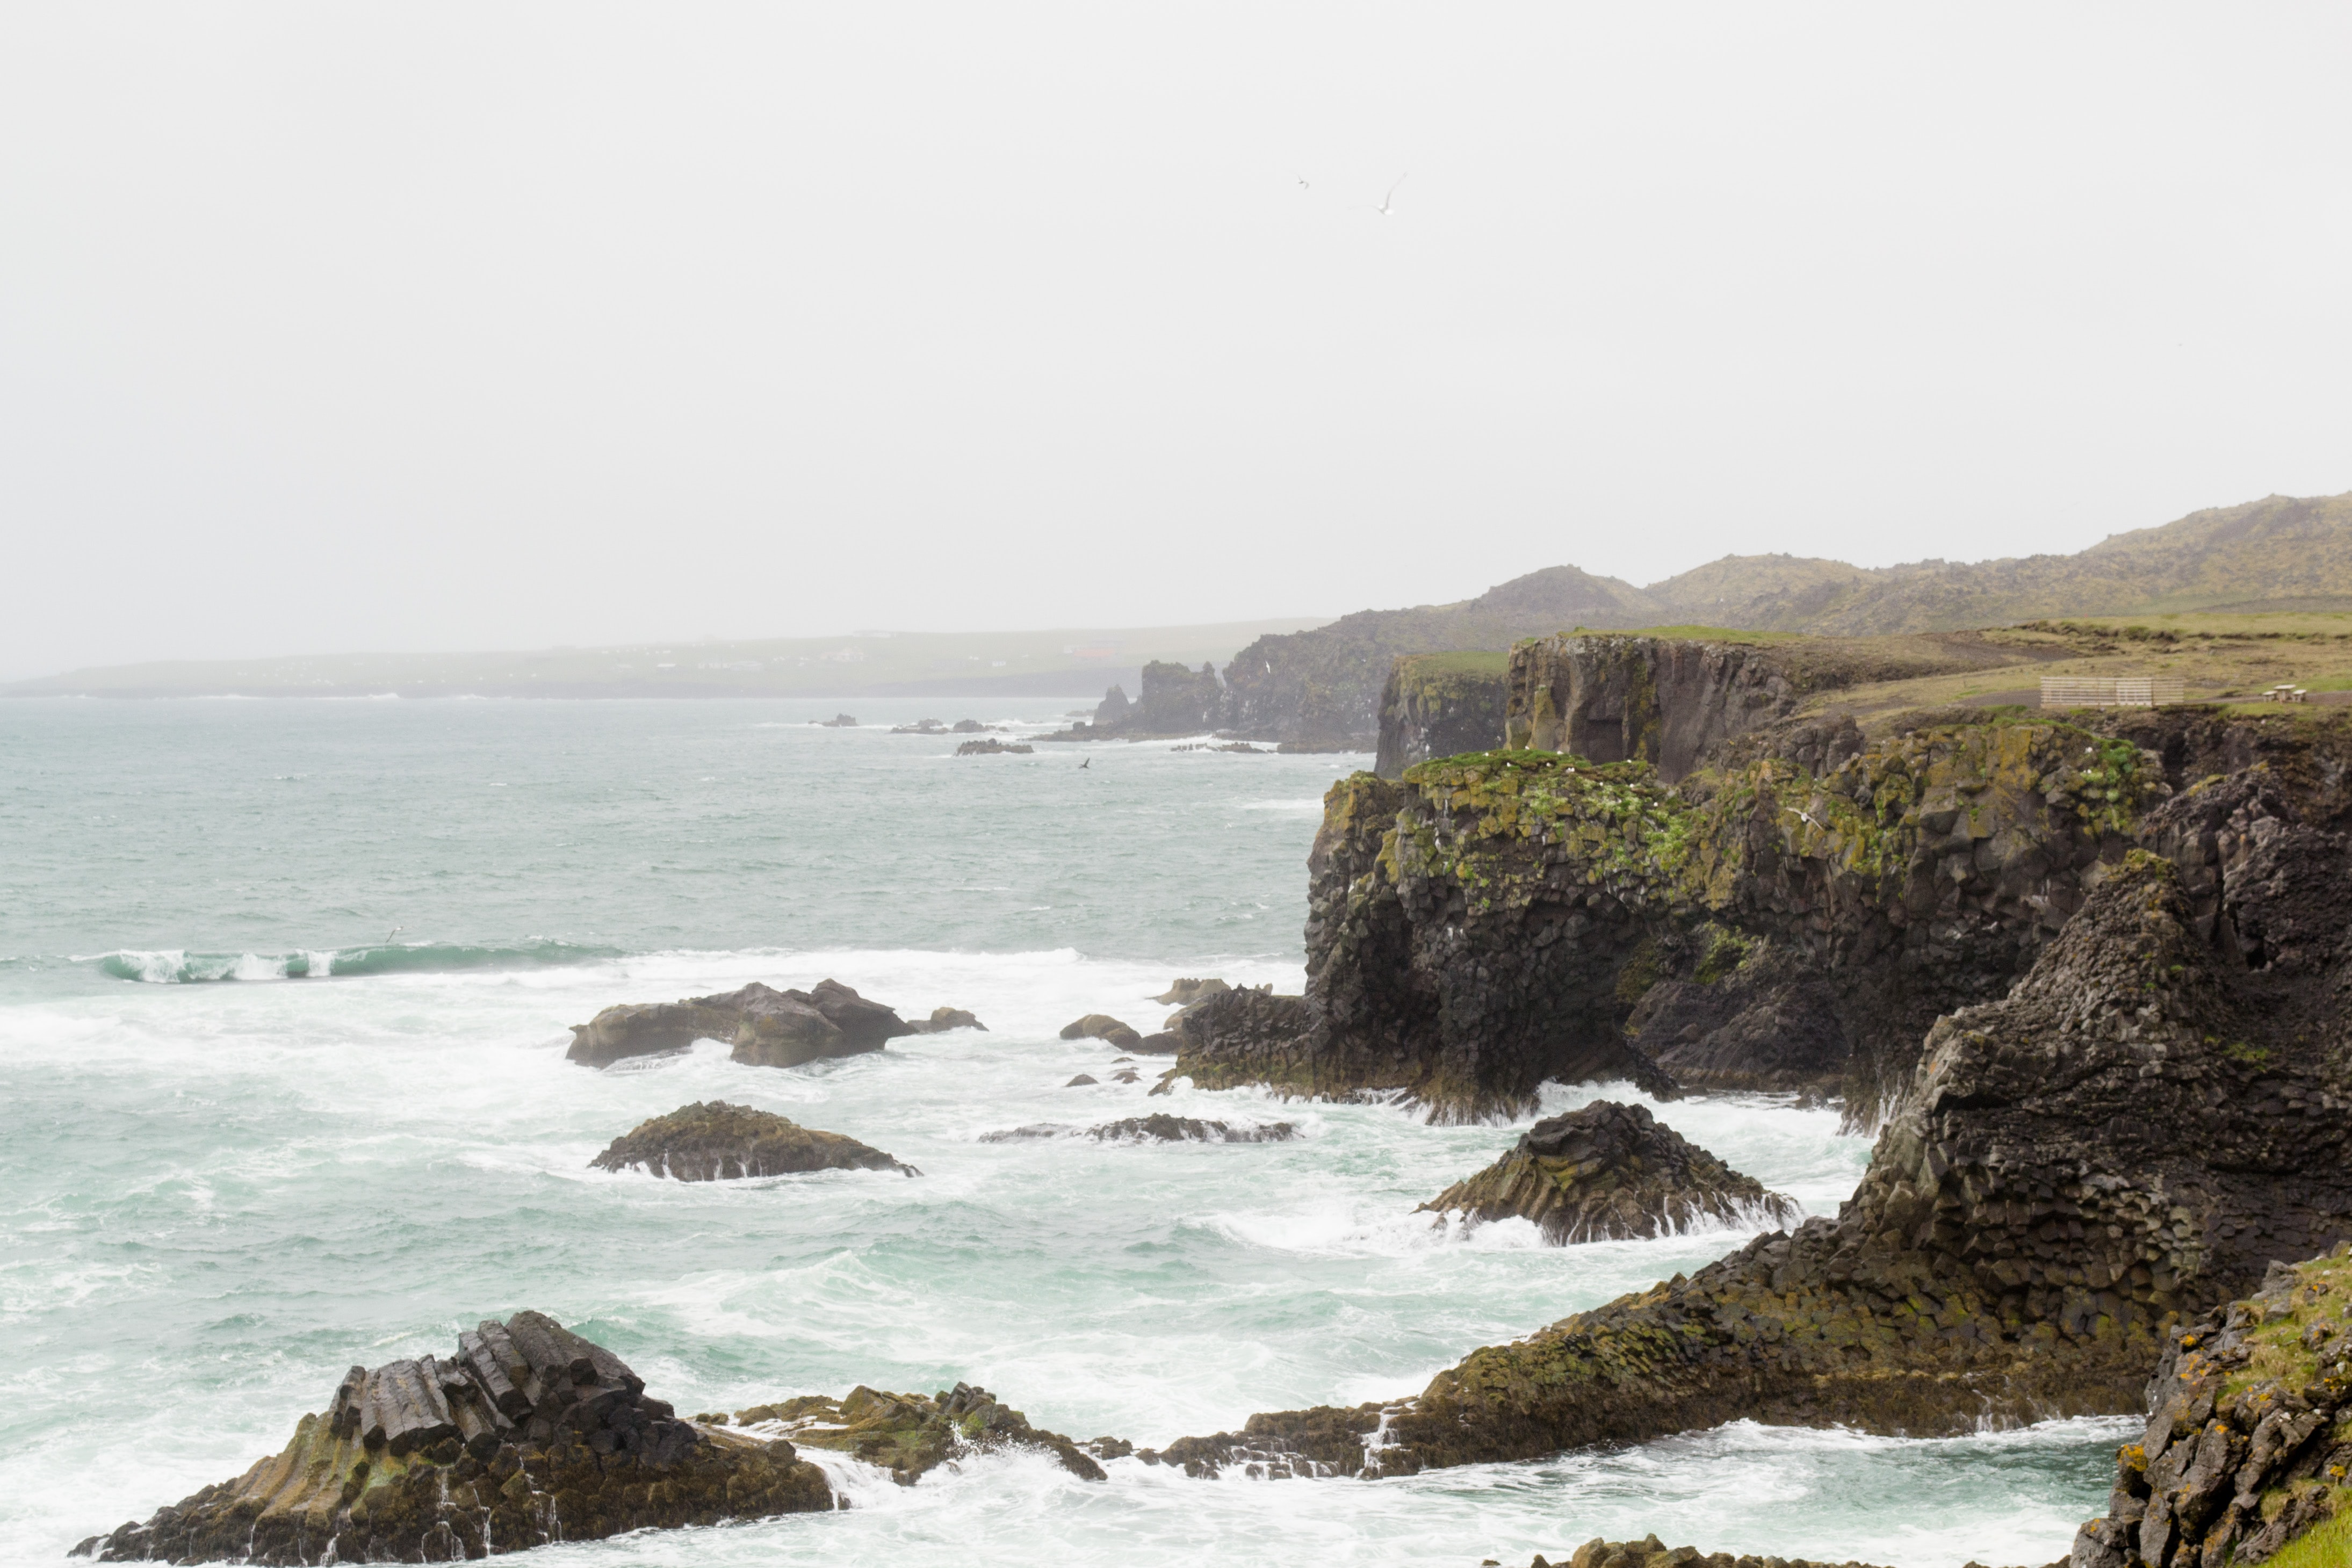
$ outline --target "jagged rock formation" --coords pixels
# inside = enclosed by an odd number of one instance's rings
[[[1600,1539],[1589,1542],[1555,1565],[1539,1553],[1533,1558],[1528,1568],[1869,1568],[1853,1561],[1840,1564],[1748,1554],[1737,1556],[1727,1552],[1704,1553],[1694,1547],[1666,1548],[1654,1532],[1641,1542],[1613,1542]]]
[[[987,1033],[987,1028],[969,1010],[941,1006],[935,1009],[927,1019],[911,1021],[909,1028],[914,1033],[937,1033],[961,1029],[970,1029]]]
[[[591,1162],[592,1167],[619,1172],[632,1167],[685,1181],[733,1179],[833,1169],[890,1170],[913,1177],[919,1170],[846,1135],[804,1128],[781,1115],[715,1101],[690,1104],[646,1122],[613,1143]]]
[[[908,1485],[961,1451],[1028,1448],[1053,1453],[1066,1469],[1087,1480],[1107,1479],[1099,1465],[1070,1437],[1032,1427],[1021,1412],[1005,1406],[984,1389],[960,1384],[933,1396],[881,1392],[861,1385],[838,1401],[824,1396],[804,1396],[745,1409],[735,1416],[736,1427],[767,1427],[803,1446],[841,1451],[889,1470],[894,1479]]]
[[[1421,1210],[1487,1221],[1516,1217],[1529,1219],[1554,1245],[1672,1234],[1701,1223],[1786,1225],[1797,1217],[1797,1207],[1659,1123],[1645,1107],[1598,1101],[1575,1112],[1537,1122],[1506,1156],[1419,1207]]]
[[[1058,1033],[1061,1040],[1098,1039],[1128,1051],[1139,1049],[1143,1038],[1139,1032],[1122,1021],[1108,1015],[1090,1013],[1065,1026]]]
[[[1927,1026],[1944,1011],[2000,996],[2076,907],[2092,870],[2122,855],[2141,816],[2170,789],[2162,759],[2128,741],[2060,724],[1934,724],[1866,743],[1851,724],[1804,722],[1743,738],[1724,762],[1668,789],[1648,765],[1514,750],[1421,764],[1398,783],[1358,774],[1333,787],[1309,864],[1308,987],[1288,1040],[1182,1052],[1178,1061],[1203,1087],[1260,1081],[1327,1095],[1377,1089],[1411,1093],[1441,1119],[1526,1113],[1540,1082],[1630,1079],[1655,1098],[1688,1087],[1843,1091],[1851,1120],[1874,1126],[1906,1080]]]
[[[1197,673],[1180,664],[1154,660],[1142,666],[1139,697],[1130,705],[1121,688],[1113,686],[1097,710],[1092,724],[1082,721],[1065,730],[1040,737],[1047,741],[1082,741],[1106,739],[1139,739],[1197,735],[1218,728],[1224,711],[1224,691],[1213,664],[1205,663]]]
[[[1400,779],[1406,768],[1439,757],[1489,750],[1504,744],[1506,713],[1511,690],[1512,655],[1499,651],[1407,655],[1394,660],[1380,700],[1379,732],[1374,772],[1385,779]]]
[[[667,1003],[619,1005],[604,1009],[586,1025],[574,1026],[567,1060],[599,1068],[625,1058],[684,1050],[697,1039],[732,1040],[734,1061],[756,1065],[793,1066],[822,1058],[849,1055],[881,1049],[887,1040],[918,1031],[886,1006],[862,998],[852,988],[828,978],[809,990],[777,990],[756,981],[735,991]]]
[[[1289,1123],[1237,1126],[1225,1122],[1178,1117],[1164,1113],[1124,1119],[1084,1129],[1052,1124],[1038,1124],[982,1134],[981,1143],[1023,1142],[1064,1137],[1084,1137],[1105,1142],[1183,1142],[1255,1143],[1288,1140],[1297,1129]]]
[[[1600,1441],[1633,1441],[1737,1418],[1921,1434],[1970,1430],[1980,1421],[2136,1410],[2171,1314],[2196,1312],[2244,1291],[2275,1258],[2308,1256],[2352,1231],[2352,1063],[2339,997],[2352,977],[2352,844],[2340,835],[2299,836],[2285,826],[2221,877],[2220,903],[2238,925],[2335,932],[2325,963],[2244,971],[2206,944],[2173,864],[2139,850],[2113,865],[2009,996],[1938,1019],[1917,1072],[1878,1142],[1862,1186],[1837,1217],[1760,1238],[1714,1265],[1471,1356],[1401,1405],[1259,1415],[1243,1431],[1171,1444],[1164,1458],[1201,1469],[1251,1463],[1302,1473],[1381,1473],[1528,1457]],[[2326,860],[2307,879],[2277,856]],[[2184,801],[2164,830],[2195,820]],[[2312,900],[2332,888],[2326,920]]]
[[[2147,1394],[2149,1419],[2143,1439],[2122,1448],[2107,1515],[2083,1526],[2071,1558],[2073,1568],[2184,1568],[2190,1565],[2266,1563],[2290,1542],[2338,1516],[2352,1521],[2352,1258],[2341,1245],[2330,1256],[2297,1266],[2274,1262],[2256,1293],[2173,1334]]]
[[[1116,726],[1123,722],[1130,713],[1132,704],[1121,685],[1115,684],[1108,689],[1102,701],[1095,709],[1092,722],[1097,727],[1107,727]]]
[[[288,1448],[233,1480],[208,1487],[148,1520],[81,1542],[76,1552],[106,1561],[312,1563],[451,1561],[655,1527],[669,1528],[833,1508],[835,1499],[821,1472],[787,1441],[707,1429],[677,1418],[615,1355],[534,1312],[459,1335],[457,1355],[352,1368],[322,1413],[303,1416]]]
[[[1027,743],[1007,743],[991,739],[965,741],[959,745],[956,753],[958,757],[987,755],[1026,755],[1034,753],[1034,747]]]
[[[1186,1007],[1233,988],[1229,982],[1214,977],[1202,978],[1181,977],[1172,981],[1165,991],[1152,999],[1160,1004]]]

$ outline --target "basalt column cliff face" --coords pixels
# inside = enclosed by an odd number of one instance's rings
[[[1639,760],[1652,764],[1667,782],[1680,779],[1719,741],[1793,712],[1800,695],[1796,685],[1764,648],[1741,644],[1614,635],[1559,635],[1522,643],[1510,654],[1504,745],[1571,753],[1596,762]]]
[[[2074,911],[2095,870],[2121,858],[2143,813],[2169,793],[2161,758],[2127,741],[2059,724],[1932,726],[1868,745],[1850,724],[1782,726],[1740,758],[1668,788],[1649,765],[1521,750],[1475,754],[1420,765],[1395,784],[1360,773],[1334,787],[1310,862],[1307,991],[1290,1015],[1183,1049],[1178,1066],[1205,1087],[1260,1082],[1305,1094],[1403,1092],[1445,1120],[1526,1112],[1542,1082],[1629,1079],[1655,1094],[1683,1085],[1843,1092],[1852,1121],[1874,1127],[1908,1077],[1928,1025],[1951,1009],[1999,998]]]
[[[1521,1342],[1478,1351],[1402,1404],[1262,1414],[1239,1432],[1181,1440],[1161,1457],[1200,1470],[1244,1463],[1284,1473],[1400,1473],[1437,1466],[1527,1458],[1599,1441],[1632,1441],[1741,1417],[1922,1435],[1971,1430],[1980,1420],[2138,1411],[2168,1322],[2245,1291],[2274,1259],[2305,1257],[2352,1232],[2352,1079],[2342,1007],[2351,977],[2352,883],[2346,840],[2282,821],[2223,878],[2222,905],[2240,896],[2247,921],[2285,932],[2297,963],[2249,971],[2199,935],[2197,908],[2171,862],[2142,849],[2120,857],[2010,996],[1939,1019],[1857,1193],[1838,1216],[1765,1237],[1700,1271],[1558,1322]],[[2294,841],[2298,859],[2325,856],[2309,875],[2278,850]]]

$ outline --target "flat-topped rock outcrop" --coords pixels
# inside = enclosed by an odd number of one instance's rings
[[[779,1114],[715,1101],[690,1104],[646,1122],[613,1143],[591,1162],[592,1167],[614,1171],[635,1168],[684,1181],[734,1179],[835,1169],[892,1171],[910,1176],[921,1174],[886,1153],[845,1135],[803,1127]]]
[[[605,1009],[586,1025],[575,1026],[566,1060],[600,1068],[627,1058],[681,1051],[700,1038],[731,1042],[734,1060],[750,1064],[789,1067],[817,1060],[879,1050],[888,1039],[919,1032],[887,1006],[861,998],[856,990],[828,977],[808,990],[779,990],[756,981],[733,991],[667,1003],[624,1004]]]
[[[2352,841],[2275,819],[2220,871],[2210,897],[2235,931],[2273,932],[2307,967],[2246,969],[2198,935],[2196,909],[2171,862],[2140,850],[2115,863],[2008,997],[1939,1019],[1856,1194],[1838,1215],[1759,1238],[1715,1264],[1469,1356],[1407,1402],[1258,1415],[1242,1431],[1171,1444],[1162,1457],[1193,1468],[1285,1464],[1297,1473],[1379,1473],[1528,1458],[1598,1442],[1635,1441],[1738,1418],[1923,1435],[1974,1430],[1980,1422],[2137,1411],[2173,1314],[2195,1314],[2252,1287],[2273,1259],[2311,1256],[2352,1231],[2352,1052],[2338,997],[2352,978]],[[2202,821],[2192,794],[2156,831]]]
[[[1537,1122],[1507,1155],[1420,1207],[1483,1222],[1518,1217],[1535,1222],[1552,1244],[1674,1234],[1702,1224],[1783,1226],[1797,1218],[1796,1206],[1683,1137],[1643,1107],[1600,1101],[1571,1113]]]
[[[2148,1422],[2142,1438],[2122,1448],[2107,1514],[2082,1527],[2071,1560],[2073,1568],[2198,1568],[2208,1563],[2260,1564],[2323,1524],[2344,1532],[2352,1458],[2352,1257],[2341,1245],[2328,1256],[2298,1265],[2275,1263],[2255,1293],[2172,1333],[2147,1394]],[[2340,1563],[2352,1553],[2352,1536],[2338,1540],[2338,1554],[2311,1560]]]
[[[1033,1427],[1022,1413],[1002,1404],[985,1389],[961,1384],[931,1396],[881,1392],[861,1385],[838,1400],[825,1396],[803,1396],[748,1408],[735,1414],[735,1427],[773,1432],[801,1445],[841,1451],[888,1470],[895,1479],[907,1486],[959,1452],[1027,1448],[1053,1454],[1066,1469],[1085,1479],[1099,1481],[1108,1479],[1096,1459],[1070,1437]]]
[[[320,1412],[301,1416],[288,1448],[244,1473],[75,1548],[101,1561],[237,1562],[275,1564],[451,1561],[656,1527],[671,1528],[831,1509],[835,1500],[821,1471],[782,1438],[714,1430],[679,1420],[614,1354],[527,1311],[460,1335],[455,1354],[352,1368]]]

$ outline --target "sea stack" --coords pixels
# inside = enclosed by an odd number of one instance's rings
[[[736,1179],[827,1170],[891,1170],[912,1177],[921,1173],[885,1153],[843,1134],[804,1128],[783,1116],[749,1107],[715,1101],[689,1104],[646,1122],[613,1143],[591,1162],[592,1167],[620,1172],[633,1167],[685,1181]]]

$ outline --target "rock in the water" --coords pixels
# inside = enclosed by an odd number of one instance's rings
[[[1093,712],[1092,718],[1094,726],[1106,727],[1118,726],[1129,716],[1132,705],[1122,686],[1115,684],[1108,689],[1102,701]]]
[[[1081,1073],[1074,1076],[1064,1087],[1073,1087],[1095,1085],[1100,1082],[1088,1074]]]
[[[1123,1050],[1132,1051],[1139,1048],[1143,1037],[1128,1024],[1108,1015],[1089,1014],[1065,1026],[1058,1036],[1066,1040],[1091,1038],[1103,1040]]]
[[[1034,747],[1024,743],[1006,743],[992,738],[963,742],[958,746],[956,756],[969,756],[1014,754],[1026,755],[1034,753]]]
[[[961,1029],[969,1029],[988,1033],[986,1027],[971,1011],[941,1006],[935,1009],[928,1019],[914,1021],[910,1026],[915,1033],[934,1033]]]
[[[951,727],[952,733],[966,734],[975,734],[983,732],[992,727],[973,719],[966,718],[956,722]]]
[[[1165,1030],[1142,1036],[1130,1049],[1144,1054],[1171,1056],[1178,1054],[1182,1047],[1182,1036],[1173,1030]]]
[[[1226,980],[1215,977],[1200,978],[1181,977],[1174,980],[1167,989],[1153,999],[1160,1004],[1185,1007],[1234,988]]]
[[[2142,1565],[2260,1564],[2330,1517],[2330,1505],[2352,1469],[2352,1432],[2340,1424],[2352,1414],[2352,1249],[2340,1245],[2329,1255],[2297,1266],[2273,1263],[2259,1291],[2171,1335],[2147,1394],[2148,1424],[2142,1439],[2121,1449],[2107,1515],[2082,1527],[2071,1558],[2074,1568],[2138,1568]]]
[[[1095,1458],[1064,1435],[1031,1427],[1022,1413],[1003,1406],[984,1389],[960,1384],[933,1396],[881,1392],[861,1385],[838,1401],[824,1396],[803,1396],[742,1410],[735,1416],[738,1428],[767,1425],[800,1445],[842,1451],[888,1470],[896,1481],[908,1485],[959,1452],[1027,1448],[1052,1453],[1071,1472],[1088,1481],[1108,1479]]]
[[[824,1476],[788,1442],[680,1422],[615,1355],[532,1311],[460,1334],[456,1355],[351,1368],[322,1413],[303,1416],[288,1448],[243,1474],[75,1549],[101,1561],[320,1563],[331,1549],[343,1562],[446,1562],[650,1528],[704,1525],[835,1507]]]
[[[841,712],[832,719],[824,721],[814,721],[819,727],[855,727],[858,726],[858,720],[852,716]]]
[[[846,1135],[804,1128],[781,1115],[715,1101],[692,1104],[646,1122],[611,1145],[590,1163],[596,1168],[616,1171],[633,1167],[686,1181],[730,1179],[835,1169],[892,1170],[911,1176],[921,1173],[884,1153]]]
[[[909,734],[930,735],[948,733],[946,727],[937,718],[923,718],[914,724],[893,727],[891,734]]]
[[[1421,1211],[1459,1212],[1477,1222],[1520,1217],[1537,1223],[1548,1241],[1557,1245],[1612,1239],[1643,1239],[1675,1233],[1706,1221],[1778,1228],[1797,1218],[1797,1207],[1656,1121],[1645,1107],[1598,1101],[1575,1112],[1538,1122],[1504,1157],[1421,1206]]]
[[[1163,1113],[1142,1117],[1128,1118],[1083,1129],[1056,1124],[1037,1124],[982,1134],[981,1143],[1023,1142],[1080,1136],[1101,1142],[1182,1142],[1255,1143],[1283,1141],[1294,1136],[1297,1129],[1289,1123],[1234,1125],[1223,1122],[1176,1117]]]
[[[1693,1547],[1667,1548],[1654,1532],[1641,1542],[1612,1542],[1598,1538],[1576,1549],[1573,1553],[1552,1562],[1538,1552],[1528,1568],[1871,1568],[1853,1561],[1840,1564],[1724,1552],[1704,1553]]]
[[[886,1040],[917,1031],[887,1007],[860,998],[855,990],[828,978],[809,991],[777,990],[757,981],[730,992],[656,1004],[624,1004],[604,1009],[587,1025],[575,1026],[567,1060],[599,1068],[625,1058],[685,1050],[697,1038],[732,1041],[736,1061],[761,1065],[792,1066],[822,1057],[846,1055],[879,1049]]]

